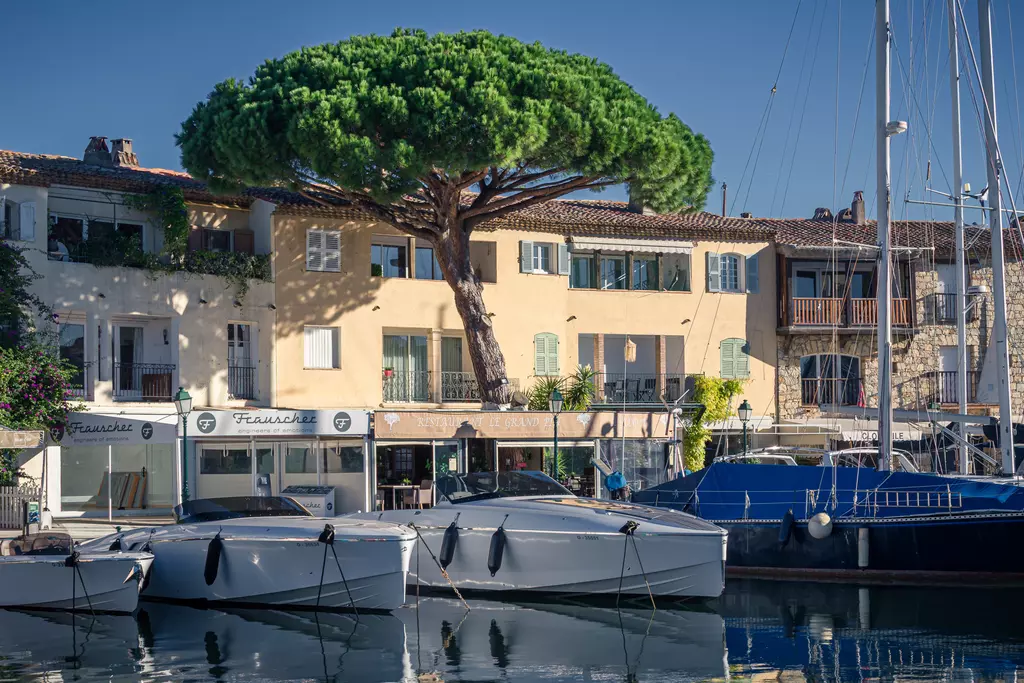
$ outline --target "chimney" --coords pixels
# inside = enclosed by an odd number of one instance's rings
[[[84,162],[90,164],[108,167],[112,165],[112,158],[106,143],[106,137],[100,136],[92,136],[84,152],[83,157]]]
[[[866,224],[865,205],[863,195],[863,191],[854,191],[854,198],[851,206],[852,222],[858,225]]]
[[[819,207],[815,209],[813,217],[814,220],[831,220],[833,217],[832,213],[830,209],[826,207]]]
[[[722,210],[721,214],[723,217],[727,216],[727,185],[724,181],[722,184]]]
[[[139,167],[139,161],[132,148],[132,139],[120,138],[111,141],[112,147],[112,157],[113,165],[119,167]]]
[[[748,219],[753,218],[752,213],[748,212],[741,212],[740,217],[741,218]]]
[[[635,199],[631,188],[627,187],[628,195],[628,209],[630,212],[648,215],[656,215],[656,212],[649,208],[644,206],[641,201]]]

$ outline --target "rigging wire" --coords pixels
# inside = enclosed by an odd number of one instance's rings
[[[1024,131],[1021,130],[1021,122],[1020,105],[1017,81],[1016,62],[1013,33],[1012,11],[1011,2],[1007,0],[1008,29],[1009,31],[1012,72],[1012,80],[1014,87],[1014,96],[1016,108],[1016,113],[1018,137],[1018,153],[1017,162],[1021,169],[1021,175],[1016,192],[1019,196],[1024,185]]]
[[[748,199],[753,182],[760,153],[764,140],[764,134],[768,127],[779,80],[781,75],[803,0],[798,0],[794,16],[784,48],[778,71],[769,95],[768,100],[746,162],[737,191],[737,196],[733,201],[733,205],[730,209],[730,214],[735,207],[735,202],[742,188],[752,158],[754,158],[754,163],[748,183],[747,192],[743,205],[745,206]],[[757,155],[753,154],[757,147]]]

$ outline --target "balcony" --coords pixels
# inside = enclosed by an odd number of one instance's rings
[[[617,404],[660,403],[662,390],[664,393],[664,400],[670,403],[685,395],[692,394],[695,375],[677,374],[628,374],[624,376],[619,373],[597,373],[594,379],[596,391],[596,401]]]
[[[854,406],[863,404],[861,381],[860,377],[845,377],[843,378],[805,378],[801,380],[801,404],[811,406],[815,405],[840,406]]]
[[[928,309],[931,315],[931,321],[936,324],[956,324],[956,293],[939,293],[930,294]],[[977,318],[977,306],[974,305],[976,296],[968,294],[966,302],[966,322],[974,322]]]
[[[82,400],[91,400],[92,396],[92,389],[95,378],[95,372],[96,366],[94,361],[87,361],[76,366],[76,372],[69,382],[70,386],[70,396]]]
[[[228,389],[229,397],[235,399],[250,400],[254,400],[258,398],[257,386],[257,370],[255,366],[244,364],[233,364],[228,366]]]
[[[431,401],[431,373],[427,371],[402,371],[384,370],[382,378],[382,389],[383,403],[423,403]]]
[[[175,366],[167,364],[133,363],[122,363],[114,362],[113,367],[113,399],[119,401],[131,401],[154,402],[170,401],[172,397],[172,376]]]
[[[458,372],[442,371],[441,376],[441,401],[455,403],[480,402],[481,398],[478,384],[473,372]],[[510,391],[518,391],[520,386],[517,379],[509,379]]]
[[[925,383],[925,396],[928,403],[951,404],[959,404],[957,381],[958,371],[934,371],[927,373],[923,379]],[[968,371],[967,376],[967,403],[976,402],[979,371]]]
[[[849,299],[816,297],[791,297],[789,324],[791,327],[846,328],[875,327],[878,323],[877,301],[873,298],[853,298]],[[908,328],[911,324],[911,307],[909,298],[895,298],[892,302],[892,323],[894,327]]]

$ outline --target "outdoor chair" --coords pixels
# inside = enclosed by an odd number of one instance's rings
[[[413,504],[423,509],[425,504],[429,507],[432,503],[432,495],[433,481],[430,479],[423,479],[420,483],[419,487],[413,490]]]

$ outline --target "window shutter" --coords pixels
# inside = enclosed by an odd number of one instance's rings
[[[535,362],[534,375],[541,376],[547,374],[546,353],[546,340],[544,334],[536,334],[534,338],[535,354]]]
[[[533,272],[533,241],[520,241],[520,273],[528,273]]]
[[[198,226],[193,225],[190,229],[187,242],[187,251],[198,251],[203,249],[203,230]]]
[[[304,367],[311,368],[328,369],[339,367],[337,348],[338,328],[305,326],[304,331]]]
[[[19,239],[30,242],[35,240],[36,202],[23,202],[19,208],[19,230],[20,232]]]
[[[558,375],[560,371],[559,369],[558,354],[558,337],[554,334],[550,334],[548,337],[547,350],[548,355],[547,362],[548,373],[551,375]]]
[[[717,292],[721,291],[721,277],[720,268],[721,264],[719,254],[712,252],[706,252],[706,259],[707,283],[707,291],[712,292]]]
[[[735,375],[736,378],[746,378],[750,376],[749,363],[749,344],[744,340],[736,340],[734,343],[735,353],[734,357]]]
[[[759,293],[759,265],[758,254],[754,254],[746,257],[745,262],[746,274],[745,272],[746,282],[746,289],[748,293]]]
[[[319,230],[307,230],[306,257],[306,271],[320,271],[324,270],[323,252],[324,232]]]
[[[323,231],[323,271],[341,272],[341,235],[340,231]]]
[[[254,254],[254,233],[250,230],[234,230],[234,252]]]
[[[733,340],[722,340],[720,347],[721,362],[720,375],[723,379],[730,379],[735,378],[735,344]]]
[[[569,254],[568,245],[564,243],[558,244],[557,257],[557,273],[560,275],[569,275]]]

